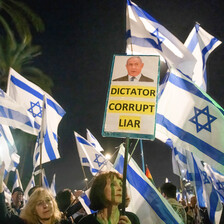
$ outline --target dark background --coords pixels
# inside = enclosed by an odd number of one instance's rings
[[[42,46],[42,55],[33,62],[54,80],[53,98],[65,109],[66,113],[61,122],[58,130],[59,138],[59,150],[61,158],[44,165],[49,182],[51,182],[53,174],[56,173],[56,190],[58,191],[64,188],[81,189],[85,187],[84,180],[74,137],[73,130],[86,138],[86,128],[88,128],[101,144],[106,152],[113,153],[118,145],[122,143],[125,139],[107,138],[101,137],[101,132],[106,98],[113,54],[125,54],[126,42],[125,38],[126,8],[126,0],[120,0],[37,0],[24,0],[43,20],[46,27],[45,33],[38,34],[34,33],[33,43]],[[224,7],[221,0],[174,0],[170,1],[164,0],[134,0],[136,4],[147,12],[184,43],[188,35],[197,21],[203,28],[223,42],[224,20]],[[179,187],[179,178],[172,173],[171,151],[166,145],[156,139],[155,141],[143,141],[145,163],[147,163],[157,187],[163,183],[166,177]],[[223,107],[224,83],[223,67],[224,55],[224,48],[222,43],[210,56],[207,62],[208,86],[208,93]],[[133,156],[141,168],[140,146],[138,146]],[[30,176],[32,172],[27,170],[26,174]],[[87,175],[91,178],[86,167]]]

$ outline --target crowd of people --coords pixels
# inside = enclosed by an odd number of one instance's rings
[[[83,224],[99,224],[103,223],[118,224],[139,224],[140,222],[136,214],[125,211],[123,214],[120,209],[122,202],[122,186],[123,180],[122,175],[114,171],[102,172],[95,177],[91,187],[89,195],[90,203],[89,208],[96,212],[88,215],[79,200],[79,196],[83,195],[83,191],[73,191],[67,188],[62,190],[57,193],[56,197],[53,196],[50,190],[42,187],[36,186],[29,191],[29,198],[25,205],[23,200],[24,192],[19,186],[12,190],[12,200],[10,204],[6,202],[4,194],[3,181],[5,166],[4,161],[0,167],[0,223],[3,224]],[[179,202],[176,198],[176,186],[171,183],[164,183],[160,188],[160,192],[167,200],[185,224],[210,224],[206,208],[199,208],[197,205],[197,201],[196,196],[192,196],[188,203],[183,199]],[[130,201],[128,194],[126,194],[125,206],[127,207]]]
[[[80,192],[73,192],[69,189],[65,189],[62,191],[58,192],[55,199],[52,194],[48,189],[41,187],[36,187],[32,192],[26,204],[22,207],[22,201],[23,191],[18,189],[12,193],[17,195],[17,201],[20,201],[19,205],[14,212],[13,206],[7,205],[5,201],[3,182],[5,167],[4,161],[0,168],[0,223],[3,224],[67,224],[76,223],[83,224],[87,223],[98,224],[103,223],[118,224],[140,224],[138,217],[133,213],[129,212],[125,212],[125,215],[120,213],[119,205],[122,203],[122,175],[116,172],[107,172],[97,175],[92,185],[90,192],[90,208],[97,212],[89,215],[85,213],[77,197]],[[15,198],[12,195],[12,200]],[[21,193],[19,197],[19,193]]]

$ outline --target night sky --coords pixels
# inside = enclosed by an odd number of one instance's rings
[[[113,153],[116,147],[122,143],[125,139],[107,138],[101,137],[101,132],[110,72],[113,54],[124,54],[126,46],[125,34],[126,20],[126,0],[56,0],[52,1],[46,0],[27,0],[25,1],[43,20],[47,29],[42,34],[34,33],[33,44],[42,45],[42,55],[35,59],[34,64],[41,69],[54,80],[53,97],[64,109],[66,113],[61,122],[58,129],[59,139],[59,151],[62,158],[44,165],[49,182],[51,182],[53,174],[56,173],[56,190],[58,191],[64,188],[81,189],[85,187],[83,176],[73,132],[77,132],[85,138],[87,127],[101,144],[105,151]],[[224,6],[219,0],[174,0],[170,1],[164,0],[134,0],[136,4],[147,12],[184,43],[188,35],[197,21],[203,28],[223,42],[224,18],[223,14]],[[148,165],[157,187],[163,183],[166,177],[179,186],[179,178],[172,173],[171,154],[169,147],[156,139],[155,141],[143,141],[145,161]],[[224,56],[224,48],[222,44],[211,54],[207,62],[208,86],[208,92],[223,108],[224,82],[223,66]],[[140,148],[138,145],[133,157],[141,168]],[[88,168],[86,168],[87,175],[91,178]],[[133,139],[132,148],[136,140]]]

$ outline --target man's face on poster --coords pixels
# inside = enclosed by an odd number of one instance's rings
[[[128,59],[127,62],[126,67],[128,74],[128,75],[132,76],[136,76],[140,74],[142,69],[144,65],[144,63],[142,63],[141,59],[137,57],[132,57]]]

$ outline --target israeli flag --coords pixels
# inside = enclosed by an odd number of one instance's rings
[[[52,193],[55,198],[56,196],[56,186],[55,182],[56,174],[54,174],[52,180],[50,187]]]
[[[44,108],[43,107],[43,102],[44,94],[46,97],[46,115],[47,119],[46,128],[47,129],[43,145],[43,155],[45,154],[43,161],[46,160],[46,162],[56,159],[60,157],[58,150],[58,141],[57,132],[59,123],[65,113],[63,109],[50,95],[45,92],[39,87],[27,80],[15,71],[12,69],[10,69],[8,82],[7,93],[18,103],[24,106],[33,118],[38,125],[37,130],[39,133],[42,122],[42,116]]]
[[[138,166],[134,160],[129,156],[128,160],[129,162],[127,168],[127,186],[131,186],[128,189],[128,193],[130,194],[131,200],[127,210],[132,212],[136,214],[139,218],[141,224],[153,224],[157,223],[160,224],[171,223],[175,223],[179,224],[183,222],[168,202],[146,176]],[[121,145],[119,150],[118,155],[114,164],[114,168],[120,173],[123,174],[124,154],[125,150],[123,145]]]
[[[221,43],[219,40],[207,32],[197,23],[196,23],[194,27],[190,33],[184,44],[186,46],[196,59],[197,61],[194,68],[192,79],[193,82],[203,90],[206,91],[207,87],[207,81],[206,66],[206,62],[211,52],[217,48]]]
[[[209,164],[205,163],[204,165],[204,169],[207,174],[209,178],[212,182],[215,189],[219,195],[220,199],[222,202],[223,204],[224,202],[224,175],[223,175],[219,172],[210,166]]]
[[[97,151],[102,152],[100,151],[104,151],[104,150],[98,141],[87,128],[87,140],[95,147]]]
[[[89,188],[87,191],[86,191],[80,196],[78,198],[82,206],[88,215],[89,214],[96,213],[96,211],[94,211],[89,208],[90,204],[89,194],[90,190]]]
[[[174,147],[179,148],[179,147],[192,152],[201,160],[209,164],[220,172],[224,174],[224,139],[222,135],[224,124],[224,111],[213,99],[196,87],[191,80],[172,67],[168,81],[162,95],[161,96],[158,105],[156,119],[156,137],[164,142],[168,139],[171,139]]]
[[[75,137],[80,160],[82,166],[86,166],[90,167],[90,172],[94,175],[100,171],[110,170],[113,166],[104,156],[104,155],[97,151],[95,147],[88,141],[77,133],[75,131],[74,133]]]
[[[22,104],[20,104],[13,99],[9,96],[4,91],[0,89],[0,123],[4,125],[11,126],[11,127],[21,129],[21,130],[30,134],[37,135],[37,130],[38,130],[40,126],[35,122],[33,118]]]
[[[222,210],[220,193],[218,196],[218,192],[214,183],[212,179],[212,174],[208,172],[208,170],[201,164],[205,164],[202,162],[190,152],[181,148],[173,148],[171,144],[171,146],[172,150],[175,151],[175,159],[177,163],[184,171],[184,175],[180,176],[190,182],[194,188],[197,196],[197,199],[199,207],[205,207],[208,209],[209,217],[212,223],[219,223],[219,222]],[[210,166],[206,164],[209,170]]]
[[[16,169],[15,172],[14,183],[12,188],[12,192],[16,187],[20,187],[23,191],[23,188],[19,174],[18,169]]]
[[[50,188],[49,185],[48,181],[46,176],[45,169],[42,169],[41,173],[42,171],[42,187],[49,189]]]
[[[20,161],[20,157],[17,153],[17,149],[15,145],[14,140],[9,127],[4,125],[1,125],[0,123],[0,143],[1,147],[0,152],[0,164],[1,164],[3,160],[5,163],[5,172],[4,177],[6,176],[8,172],[12,171],[16,171],[15,170],[18,165]]]
[[[194,57],[184,45],[181,41],[180,41],[171,33],[150,15],[135,4],[131,1],[127,0],[126,27],[127,27],[126,34],[127,42],[126,51],[128,55],[139,54],[149,55],[158,54],[162,56],[166,61],[169,67],[173,66],[190,75],[193,71],[194,66],[196,62]]]
[[[35,181],[34,175],[33,172],[30,180],[24,192],[24,197],[26,201],[27,201],[29,197],[28,194],[29,190],[35,186],[36,186]]]
[[[10,191],[4,182],[3,183],[3,187],[4,191],[5,199],[8,204],[11,204],[11,199],[12,195]]]
[[[194,157],[192,153],[188,152],[186,152],[187,158],[189,177],[189,179],[192,183],[195,188],[195,191],[197,196],[197,200],[200,207],[205,207],[207,208],[210,221],[214,224],[219,224],[222,212],[223,207],[218,194],[213,185],[211,180],[204,169],[204,168],[200,160],[196,157]]]

